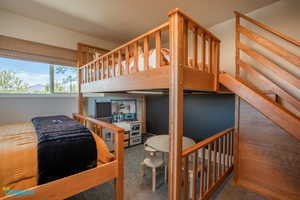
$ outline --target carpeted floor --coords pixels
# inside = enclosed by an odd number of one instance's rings
[[[140,175],[140,164],[144,157],[143,145],[140,145],[126,149],[125,154],[125,200],[167,200],[167,186],[163,180],[163,170],[158,173],[157,180],[157,190],[153,193],[151,189],[151,171],[146,171],[146,176],[142,178]],[[231,176],[225,182],[214,194],[211,198],[211,200],[269,200],[265,198],[260,196],[253,192],[244,189],[238,186],[231,184]],[[67,200],[113,200],[113,182],[108,182],[72,197]]]

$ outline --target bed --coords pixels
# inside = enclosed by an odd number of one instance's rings
[[[11,199],[20,198],[26,196],[31,199],[63,199],[78,193],[92,187],[110,180],[114,179],[116,183],[116,199],[122,199],[123,181],[123,138],[123,130],[113,125],[77,114],[73,114],[74,118],[89,128],[91,136],[95,142],[96,152],[96,163],[84,170],[78,171],[68,171],[71,173],[61,178],[45,176],[46,173],[43,173],[44,179],[41,179],[42,174],[40,157],[41,151],[41,142],[40,135],[36,133],[38,130],[35,123],[35,127],[32,122],[20,123],[1,125],[0,128],[1,135],[0,140],[0,157],[3,162],[0,166],[0,182],[1,186],[0,199]],[[99,136],[103,127],[112,130],[115,134],[115,156],[109,151],[104,141]],[[77,154],[83,150],[78,150],[75,159],[80,159],[80,164],[84,158]],[[58,161],[59,155],[53,155],[51,162]],[[62,144],[64,152],[68,150],[66,144]],[[47,157],[43,162],[47,164],[51,164]],[[77,142],[83,140],[82,137],[76,142],[83,148],[82,144]],[[76,141],[74,136],[70,142],[74,144]],[[50,143],[46,143],[45,149],[48,149]],[[63,139],[59,138],[58,144],[62,143]],[[68,190],[64,185],[69,184]],[[70,167],[74,168],[78,166]]]

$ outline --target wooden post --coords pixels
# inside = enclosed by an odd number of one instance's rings
[[[169,155],[169,187],[168,199],[173,200],[179,200],[181,192],[181,181],[182,159],[182,148],[183,126],[183,75],[184,53],[184,47],[182,42],[183,38],[184,30],[184,17],[181,12],[177,8],[169,13],[169,17],[170,29],[169,34],[171,56],[170,65],[170,71],[169,94],[169,134],[170,138]]]
[[[81,70],[78,69],[78,110],[79,114],[84,115],[85,105],[85,100],[81,91],[82,76]],[[82,66],[83,64],[82,53],[81,46],[79,43],[77,46],[77,66],[78,68]]]
[[[121,131],[114,132],[115,142],[114,146],[115,148],[115,158],[117,162],[117,170],[118,168],[117,174],[118,174],[116,179],[115,180],[115,200],[123,200],[124,198],[124,132],[123,130]]]

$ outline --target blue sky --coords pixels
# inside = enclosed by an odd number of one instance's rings
[[[49,64],[36,62],[26,61],[14,59],[2,58],[0,56],[0,71],[9,70],[9,71],[13,71],[17,74],[15,75],[20,78],[25,82],[30,85],[42,84],[43,85],[49,83]],[[63,76],[61,73],[60,75],[56,75],[55,78],[57,81],[61,81],[64,75]],[[69,75],[71,73],[69,72],[65,74],[65,75]]]

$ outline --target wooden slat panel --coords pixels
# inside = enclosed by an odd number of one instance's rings
[[[295,87],[299,89],[300,89],[300,80],[297,78],[292,74],[286,71],[272,61],[266,57],[262,55],[256,51],[252,49],[241,43],[239,43],[239,48],[242,50],[248,55],[262,64],[267,67],[280,77],[284,79]]]
[[[264,96],[261,92],[254,88],[241,81],[234,78],[227,74],[223,73],[224,74],[220,74],[220,82],[226,87],[232,91],[245,100],[262,113],[285,130],[292,136],[300,140],[300,118],[283,107],[269,99],[269,98]]]
[[[300,57],[274,43],[262,36],[242,26],[238,26],[238,31],[244,35],[248,38],[264,47],[283,58],[288,61],[292,64],[296,65],[296,66],[300,67]]]
[[[300,111],[300,102],[296,98],[292,96],[288,93],[278,86],[273,82],[265,76],[263,75],[259,72],[251,65],[241,60],[240,59],[239,64],[240,66],[255,79],[256,83],[257,83],[260,85],[268,85],[273,92],[278,95],[289,103],[293,106]]]
[[[265,30],[269,31],[270,33],[274,34],[279,37],[299,47],[300,47],[300,42],[291,38],[288,36],[275,30],[272,28],[253,19],[247,16],[235,11],[235,12],[237,18],[241,17],[254,24]]]
[[[158,30],[155,34],[156,51],[156,63],[157,67],[156,65],[157,69],[159,67],[161,67],[161,57],[162,59],[161,54],[161,32],[159,31]]]
[[[149,39],[150,38],[146,37],[144,39],[144,63],[145,71],[148,71],[149,69]]]

